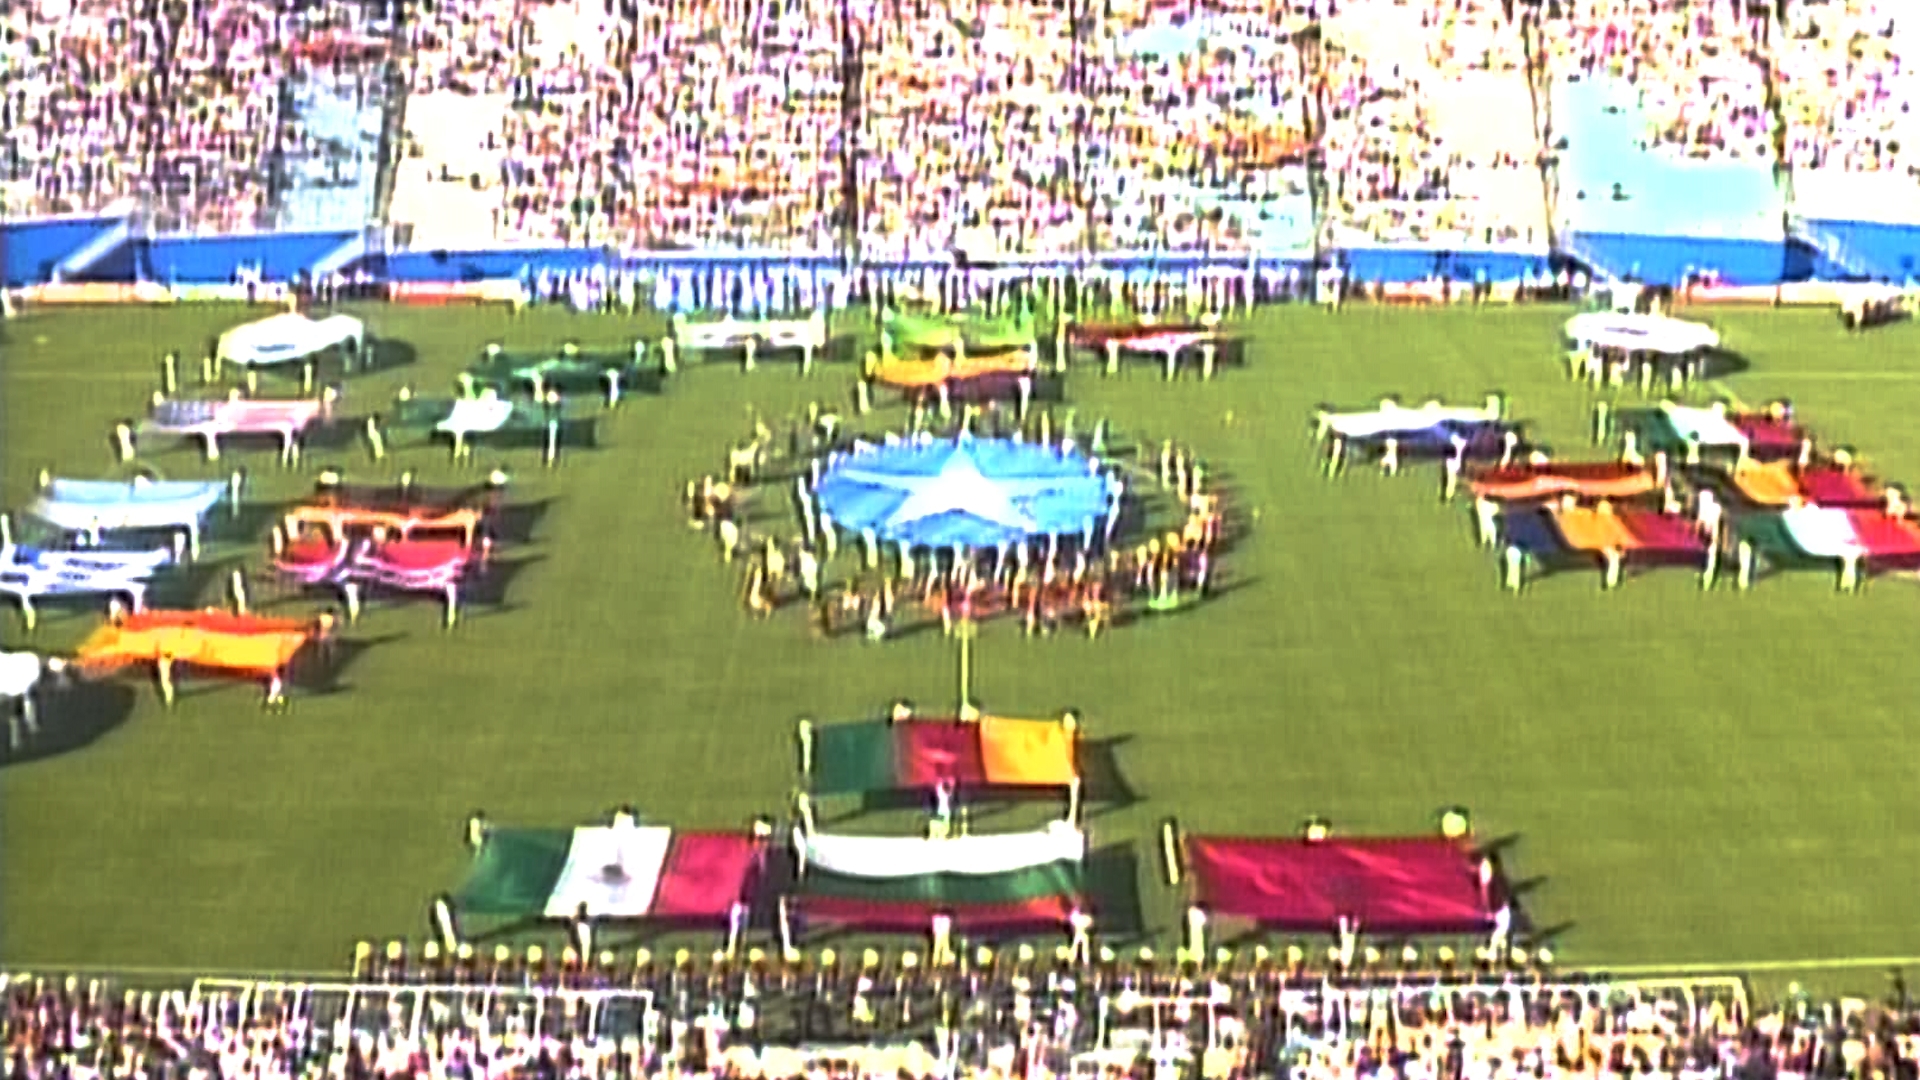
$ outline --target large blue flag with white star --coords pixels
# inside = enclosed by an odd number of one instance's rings
[[[831,468],[822,477],[816,492],[820,510],[840,526],[857,532],[872,529],[880,539],[923,547],[993,548],[1037,537],[1078,535],[1103,529],[1108,517],[1117,513],[1123,484],[1102,470],[1099,459],[1054,447],[962,436],[955,439],[920,440],[865,448]]]

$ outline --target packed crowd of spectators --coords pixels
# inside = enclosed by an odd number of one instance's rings
[[[20,977],[7,980],[0,1024],[8,1076],[17,1080],[95,1080],[130,1077],[204,1080],[433,1077],[437,1080],[636,1080],[643,1077],[914,1078],[1162,1075],[1293,1077],[1302,1080],[1492,1080],[1503,1077],[1811,1078],[1913,1080],[1920,1012],[1904,1000],[1812,1002],[1799,995],[1748,1016],[1745,995],[1731,983],[1645,986],[1546,980],[1526,974],[1441,985],[1432,976],[1284,977],[1271,965],[1186,973],[1107,955],[1084,967],[1033,961],[1031,954],[967,957],[958,968],[929,969],[905,956],[831,957],[830,950],[788,966],[760,956],[715,966],[637,958],[641,966],[559,975],[554,972],[413,973],[391,982],[312,986],[287,985],[132,991],[97,980]]]
[[[1558,79],[1610,76],[1627,79],[1638,92],[1640,105],[1650,119],[1645,144],[1683,156],[1704,159],[1771,160],[1775,151],[1775,121],[1771,103],[1772,3],[1750,4],[1740,0],[1723,4],[1690,4],[1675,0],[1565,0],[1558,5],[1562,18],[1547,18],[1541,35],[1550,76]]]
[[[1766,161],[1775,151],[1777,93],[1787,162],[1800,169],[1912,171],[1903,24],[1893,0],[1834,0],[1790,6],[1785,26],[1773,22],[1772,3],[1584,0],[1529,5],[1500,0],[1210,0],[974,0],[958,5],[908,0],[449,0],[407,9],[410,138],[399,147],[405,220],[458,219],[434,236],[655,248],[716,247],[832,251],[852,237],[869,258],[1249,248],[1297,255],[1311,240],[1309,145],[1325,167],[1319,212],[1339,241],[1539,244],[1543,213],[1515,195],[1540,169],[1522,21],[1532,17],[1547,79],[1614,74],[1633,82],[1651,119],[1646,142],[1684,156]],[[127,196],[155,202],[161,225],[210,231],[281,226],[283,189],[305,175],[356,184],[368,149],[305,129],[297,92],[321,83],[356,101],[378,102],[382,6],[344,0],[317,8],[284,0],[140,1],[134,10],[93,0],[30,0],[0,13],[0,190],[12,215],[95,210]]]
[[[754,0],[532,5],[502,25],[471,0],[457,0],[415,37],[423,51],[414,93],[468,93],[481,86],[507,90],[515,105],[478,139],[497,152],[491,170],[476,179],[500,192],[491,237],[574,242],[592,239],[645,248],[715,246],[833,251],[852,220],[865,255],[899,258],[963,250],[983,255],[1113,249],[1227,247],[1244,238],[1242,218],[1276,197],[1304,194],[1305,69],[1290,41],[1293,9],[1277,1],[1207,7],[1185,16],[1209,26],[1211,48],[1138,38],[1167,15],[1138,4],[1030,4],[988,0],[964,8],[905,0]]]
[[[1498,0],[1422,0],[1411,5],[1345,9],[1334,23],[1327,65],[1329,117],[1324,138],[1331,191],[1327,215],[1336,241],[1444,243],[1451,246],[1540,245],[1545,239],[1544,195],[1539,182],[1539,142],[1531,121],[1521,29]]]
[[[1125,0],[1105,7],[1097,24],[1107,59],[1092,70],[1086,83],[1093,116],[1079,145],[1095,214],[1089,239],[1096,250],[1171,250],[1242,249],[1288,243],[1287,230],[1269,230],[1262,222],[1306,197],[1309,133],[1315,120],[1313,69],[1297,40],[1315,11],[1306,3],[1218,0],[1189,7],[1142,0]],[[1183,8],[1185,25],[1195,27],[1190,50],[1155,41]]]
[[[336,79],[362,70],[372,58],[369,50],[354,47],[364,15],[358,6],[297,5],[281,0],[223,0],[194,4],[141,0],[132,6],[88,0],[36,0],[6,5],[0,21],[6,64],[0,68],[0,176],[5,176],[5,211],[22,216],[94,211],[128,198],[140,200],[161,227],[231,232],[276,226],[276,185],[283,186],[286,163],[321,151],[287,103],[290,76],[301,76],[309,65],[327,66]]]
[[[0,15],[0,35],[4,35],[5,67],[0,69],[0,166],[4,171],[6,212],[23,216],[92,209],[145,190],[152,174],[149,135],[160,136],[149,108],[158,89],[156,74],[167,41],[151,26],[130,26],[126,6],[101,2],[75,3],[52,0],[46,3],[8,5]]]
[[[1777,44],[1787,136],[1787,161],[1795,169],[1828,169],[1849,172],[1896,172],[1905,177],[1920,175],[1920,162],[1913,158],[1916,132],[1912,104],[1920,96],[1915,73],[1901,55],[1904,44],[1919,41],[1920,18],[1890,0],[1831,0],[1822,4],[1793,6],[1784,37]]]
[[[1786,160],[1799,169],[1896,170],[1908,115],[1899,24],[1889,0],[1835,0],[1792,7],[1782,28],[1764,3],[1683,4],[1675,0],[1573,0],[1536,7],[1495,0],[1356,0],[1337,6],[1294,0],[1219,0],[1179,10],[1147,0],[946,6],[816,0],[738,5],[712,0],[636,8],[585,2],[586,8],[533,4],[519,25],[545,27],[554,61],[511,80],[534,105],[505,120],[502,207],[487,237],[578,241],[586,236],[630,246],[833,247],[851,220],[864,253],[881,259],[962,250],[977,254],[1303,247],[1300,231],[1283,238],[1261,224],[1308,190],[1305,146],[1317,139],[1328,178],[1321,210],[1332,240],[1533,246],[1545,241],[1533,94],[1519,19],[1538,11],[1542,81],[1615,75],[1631,82],[1650,118],[1645,143],[1690,158],[1771,161],[1778,148],[1774,94],[1786,121]],[[473,12],[453,32],[489,36],[501,71],[515,71],[528,40],[494,32],[479,0]],[[843,182],[843,140],[855,147],[853,183]],[[1316,50],[1301,31],[1312,23],[1325,31]],[[595,105],[573,89],[598,84]]]

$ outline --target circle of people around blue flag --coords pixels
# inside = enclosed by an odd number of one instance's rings
[[[1105,536],[1118,518],[1124,484],[1103,469],[1101,460],[1074,449],[997,439],[978,439],[964,434],[954,439],[922,435],[881,444],[859,444],[852,453],[834,458],[822,475],[815,492],[820,509],[837,527],[916,547],[992,549],[1038,537]]]

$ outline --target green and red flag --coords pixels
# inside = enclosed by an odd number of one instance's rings
[[[525,918],[572,918],[584,904],[591,918],[723,919],[749,898],[764,858],[765,842],[746,834],[682,832],[664,826],[616,825],[567,829],[494,829],[484,837],[465,882],[453,897],[456,908],[468,914]]]
[[[1011,720],[987,717],[976,721],[928,720],[875,721],[823,726],[813,730],[808,785],[815,795],[857,794],[892,790],[927,790],[945,784],[961,788],[1002,787],[1069,787],[1077,780],[1075,725],[1070,721]]]
[[[949,916],[959,928],[1001,927],[1067,923],[1075,912],[1083,909],[1083,874],[1087,845],[1085,835],[1065,821],[1035,832],[940,839],[810,834],[797,831],[794,838],[799,869],[800,909],[811,919],[877,929],[924,930],[936,914]]]

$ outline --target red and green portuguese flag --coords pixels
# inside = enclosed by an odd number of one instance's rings
[[[935,915],[948,915],[958,927],[1019,926],[1066,923],[1075,911],[1082,910],[1083,870],[1087,848],[1085,835],[1064,821],[1030,833],[936,839],[832,835],[796,833],[794,838],[800,871],[800,908],[807,916],[829,922],[882,929],[924,930]]]

